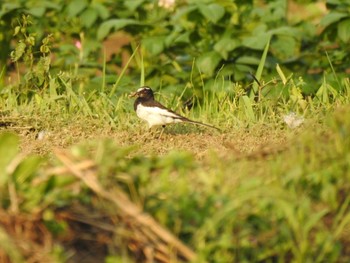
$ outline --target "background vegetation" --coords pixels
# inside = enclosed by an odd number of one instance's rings
[[[156,0],[110,1],[11,1],[3,0],[0,5],[0,130],[0,262],[318,262],[349,262],[349,211],[350,117],[349,45],[350,35],[350,4],[346,0],[310,1],[275,1],[179,0],[174,3]],[[163,138],[155,138],[145,131],[132,111],[132,102],[126,95],[144,84],[154,87],[160,100],[190,118],[214,124],[222,129],[223,133],[187,126],[168,127]]]

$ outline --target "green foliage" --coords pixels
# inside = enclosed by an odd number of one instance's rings
[[[1,243],[0,248],[5,252],[8,257],[12,262],[16,262],[20,263],[25,262],[21,254],[17,249],[12,239],[11,238],[1,226],[0,229],[0,241]]]
[[[0,152],[3,153],[1,158],[0,169],[2,175],[0,184],[1,196],[1,208],[11,210],[15,212],[37,213],[45,209],[49,206],[53,204],[58,206],[63,205],[64,201],[67,197],[72,196],[69,190],[63,188],[72,182],[71,178],[57,177],[45,178],[46,176],[39,171],[39,167],[44,163],[45,159],[38,156],[29,156],[25,158],[22,158],[19,152],[18,143],[18,137],[10,133],[2,133],[0,136]],[[61,190],[58,189],[62,186]]]
[[[350,28],[349,30],[350,16],[349,9],[350,5],[347,1],[329,0],[326,5],[331,8],[331,12],[324,17],[321,22],[321,25],[325,27],[324,34],[330,34],[330,37],[333,41],[338,39],[342,41],[340,42],[347,43],[350,39]],[[336,28],[336,30],[333,29]]]
[[[50,35],[50,43],[45,44],[39,51],[47,54],[53,47],[58,56],[51,62],[51,71],[72,69],[72,63],[79,76],[89,78],[94,75],[96,69],[101,70],[98,60],[101,55],[101,42],[115,32],[122,31],[132,36],[132,40],[124,49],[132,55],[136,43],[141,44],[144,60],[146,82],[152,86],[162,85],[181,93],[180,87],[189,86],[195,89],[196,94],[200,93],[202,80],[206,80],[220,73],[228,80],[249,82],[248,73],[256,74],[261,57],[267,42],[271,40],[270,47],[267,54],[264,72],[265,78],[271,75],[277,62],[290,72],[305,73],[309,70],[317,72],[329,68],[329,64],[324,52],[326,48],[338,74],[346,68],[346,61],[349,51],[346,44],[349,37],[349,14],[346,1],[328,1],[327,6],[330,11],[320,22],[324,29],[318,36],[315,24],[311,19],[300,22],[289,13],[287,1],[271,1],[264,4],[244,1],[220,1],[216,0],[196,1],[177,1],[175,6],[171,8],[162,7],[154,0],[120,1],[110,2],[71,1],[67,3],[61,1],[53,3],[44,1],[38,5],[33,2],[27,3],[21,1],[3,2],[0,13],[1,25],[5,29],[2,34],[5,48],[2,54],[4,63],[8,54],[13,33],[17,34],[27,26],[15,25],[20,14],[31,14],[36,29],[27,30],[27,35],[15,49],[14,58],[24,55],[25,50],[29,55],[29,47],[34,51],[45,37],[47,31]],[[112,68],[113,63],[120,63],[120,58],[106,62],[105,69],[107,84],[111,84],[116,78]],[[140,71],[139,64],[133,60],[128,66],[130,79],[125,82],[135,82]],[[318,7],[315,3],[300,6],[314,9]],[[38,86],[43,86],[44,76],[36,80]],[[330,42],[336,42],[342,49],[333,49]],[[47,76],[46,67],[37,70]],[[322,76],[317,75],[318,83],[322,83]],[[185,98],[192,96],[186,92]],[[126,84],[118,82],[119,87]],[[48,64],[42,60],[41,65]],[[38,55],[35,51],[32,56]]]
[[[42,40],[39,50],[40,57],[35,58],[34,44],[30,41],[34,39],[33,35],[28,34],[30,22],[27,17],[22,17],[18,32],[20,39],[15,49],[12,53],[12,57],[18,68],[26,67],[24,82],[21,82],[19,87],[9,86],[3,92],[3,97],[9,110],[28,105],[34,109],[57,112],[67,117],[74,112],[92,118],[98,117],[102,122],[120,128],[133,125],[119,117],[132,109],[132,102],[124,100],[126,91],[122,87],[126,83],[122,81],[134,59],[138,61],[141,69],[140,84],[145,83],[147,66],[143,56],[148,53],[137,46],[123,69],[109,91],[107,82],[108,73],[100,78],[88,79],[79,73],[79,65],[77,71],[62,71],[57,73],[50,70],[55,66],[49,57],[54,55],[51,47],[52,36],[49,35]],[[324,75],[324,82],[310,89],[301,77],[296,77],[291,74],[286,78],[286,69],[279,65],[275,68],[280,78],[274,78],[264,83],[263,72],[268,66],[268,52],[270,45],[269,40],[259,61],[255,80],[251,87],[244,88],[238,84],[233,84],[232,80],[228,79],[223,67],[213,80],[201,79],[201,88],[199,92],[193,89],[195,77],[191,77],[190,82],[182,91],[181,95],[176,101],[164,103],[172,106],[171,103],[175,103],[175,107],[181,107],[181,99],[189,91],[193,93],[192,103],[196,106],[191,114],[206,114],[205,119],[214,124],[212,120],[213,115],[218,123],[222,120],[239,119],[243,125],[249,125],[256,122],[266,121],[270,118],[276,118],[276,112],[279,116],[291,111],[303,114],[314,114],[314,106],[327,106],[347,98],[346,79],[342,83],[339,78],[329,57],[329,62],[333,75]],[[191,76],[197,75],[193,62]],[[226,122],[229,126],[222,128],[230,128],[236,121]]]
[[[344,194],[350,190],[349,177],[350,136],[349,107],[344,107],[328,118],[326,131],[307,130],[301,134],[295,143],[280,153],[263,160],[245,159],[238,160],[233,157],[228,161],[213,155],[213,160],[208,163],[196,161],[191,153],[174,151],[164,156],[154,156],[146,157],[141,154],[135,154],[135,147],[121,147],[108,140],[91,142],[87,145],[75,146],[72,150],[73,156],[78,160],[92,160],[98,169],[94,169],[94,176],[105,189],[112,192],[116,189],[123,189],[135,203],[140,204],[145,210],[196,250],[200,261],[220,262],[224,261],[257,262],[275,261],[318,262],[331,262],[348,261],[349,255],[343,252],[347,245],[346,232],[350,223],[350,199]],[[68,230],[68,224],[63,220],[57,220],[55,216],[59,211],[78,202],[82,205],[93,206],[95,211],[108,215],[115,209],[100,199],[96,199],[91,191],[87,191],[83,182],[74,177],[70,173],[55,175],[57,161],[52,159],[48,164],[44,159],[32,156],[22,160],[13,152],[0,166],[7,179],[1,185],[1,209],[10,210],[17,207],[17,213],[40,213],[47,228],[56,237]],[[0,138],[0,150],[15,148],[18,142],[16,136],[4,132]],[[118,262],[120,255],[110,252],[108,260]],[[13,187],[15,191],[18,204],[9,191]],[[1,240],[8,239],[11,246],[11,237],[0,235]],[[19,254],[12,254],[12,258],[20,258]]]
[[[4,133],[5,134],[1,134],[0,140],[1,144],[0,151],[1,158],[0,159],[0,173],[5,176],[0,177],[0,188],[3,189],[8,181],[8,173],[7,168],[10,163],[15,157],[18,151],[18,139],[15,135]]]
[[[24,76],[24,82],[19,88],[20,90],[25,91],[39,89],[44,89],[48,87],[49,81],[50,72],[49,72],[51,63],[50,54],[51,50],[50,43],[53,35],[49,35],[44,38],[43,39],[39,49],[40,56],[37,60],[34,55],[35,54],[34,49],[36,45],[35,34],[33,33],[28,33],[28,28],[33,24],[29,17],[23,15],[17,26],[15,28],[14,37],[17,37],[19,39],[14,51],[11,52],[11,58],[13,62],[15,62],[18,67],[18,62],[22,60],[27,70],[26,74]]]
[[[349,139],[345,139],[339,130],[339,120],[332,135],[336,143],[325,143],[326,138],[321,134],[302,137],[302,148],[296,147],[272,160],[270,168],[257,176],[242,176],[242,181],[238,184],[228,186],[228,181],[221,187],[220,192],[234,193],[221,206],[196,233],[194,242],[203,254],[203,260],[210,258],[214,262],[219,262],[224,254],[229,261],[251,262],[270,261],[270,260],[306,262],[310,260],[318,262],[336,262],[340,254],[341,246],[338,242],[339,236],[325,225],[325,219],[331,214],[349,207],[347,198],[342,195],[343,191],[348,191],[349,184],[345,182],[348,176],[349,166],[347,162]],[[338,113],[342,123],[341,126],[346,125],[349,111],[345,110]],[[342,227],[347,223],[334,222],[335,225],[331,229]],[[232,165],[238,170],[241,164]],[[284,164],[288,158],[288,165]],[[344,220],[348,222],[348,215]],[[267,175],[268,181],[263,174]],[[331,120],[332,125],[336,124]],[[320,202],[318,206],[314,204]]]

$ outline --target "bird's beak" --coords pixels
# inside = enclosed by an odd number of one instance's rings
[[[137,92],[133,92],[129,94],[130,99],[132,97],[134,97],[138,95],[138,93]]]

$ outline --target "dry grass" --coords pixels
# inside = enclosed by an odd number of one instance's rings
[[[202,159],[208,156],[213,152],[222,157],[233,155],[239,157],[268,151],[275,148],[283,147],[290,136],[291,132],[285,129],[279,129],[275,127],[263,125],[256,125],[250,128],[235,128],[230,131],[226,131],[222,133],[199,127],[188,125],[176,124],[178,125],[167,126],[161,137],[158,138],[159,131],[148,132],[142,122],[134,130],[128,131],[114,129],[107,125],[103,125],[97,120],[76,119],[69,122],[60,123],[59,121],[51,122],[49,128],[37,128],[25,124],[25,122],[15,122],[5,127],[0,127],[1,130],[13,131],[21,136],[21,150],[23,154],[39,154],[41,155],[50,154],[54,148],[68,148],[73,145],[106,138],[110,138],[121,146],[137,145],[137,149],[135,153],[141,153],[147,156],[156,155],[164,155],[173,150],[182,150],[191,152],[198,159]]]

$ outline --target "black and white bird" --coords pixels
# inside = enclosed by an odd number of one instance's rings
[[[143,120],[147,122],[149,127],[150,128],[154,126],[161,126],[166,127],[164,126],[168,124],[185,122],[208,127],[220,130],[216,127],[203,123],[191,120],[178,114],[162,105],[162,104],[155,100],[153,91],[149,86],[144,86],[140,88],[135,92],[131,94],[130,93],[130,97],[137,97],[134,103],[134,109],[138,117]]]

